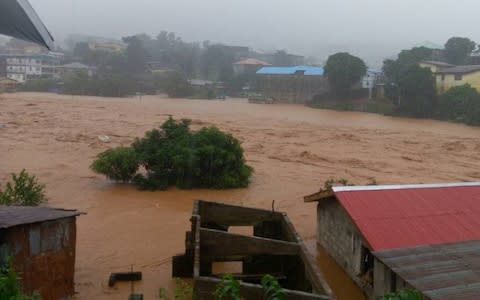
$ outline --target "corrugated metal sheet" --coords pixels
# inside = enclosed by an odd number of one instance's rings
[[[480,299],[480,241],[468,241],[466,242],[409,248],[398,249],[378,252],[374,252],[375,256],[399,276],[415,288],[433,300],[443,300]]]
[[[292,75],[296,73],[297,72],[304,72],[304,75],[311,76],[321,76],[324,74],[324,70],[322,67],[304,66],[296,66],[292,67],[263,67],[256,72],[257,74],[268,75]]]
[[[57,209],[45,207],[36,207],[14,206],[0,206],[0,229],[4,229],[20,225],[28,224],[47,221],[77,216],[83,213],[74,210]]]
[[[422,245],[430,245],[457,242],[471,240],[480,240],[480,185],[462,186],[449,186],[443,187],[436,185],[435,187],[419,188],[412,187],[406,188],[396,187],[382,189],[382,186],[355,190],[355,188],[338,189],[334,188],[335,196],[346,210],[351,217],[370,246],[374,251],[417,246]]]

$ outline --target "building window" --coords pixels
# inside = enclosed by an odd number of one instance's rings
[[[445,76],[443,73],[441,76],[441,80],[444,81],[445,80]]]
[[[362,284],[362,285],[367,286],[373,286],[373,280],[374,258],[371,252],[367,247],[363,246],[362,245],[361,249],[360,276]]]
[[[458,81],[462,80],[462,74],[455,74],[454,78],[457,82]]]

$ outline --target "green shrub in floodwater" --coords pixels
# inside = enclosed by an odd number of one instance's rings
[[[117,175],[118,171],[126,165],[132,167],[127,169],[125,173],[121,173],[126,179],[131,180],[138,188],[152,190],[165,189],[172,185],[183,189],[194,188],[214,188],[219,189],[244,187],[248,186],[252,170],[250,166],[246,165],[242,147],[239,141],[231,135],[223,132],[214,127],[203,128],[198,131],[191,131],[189,127],[191,122],[187,120],[176,121],[171,117],[158,128],[147,132],[143,138],[135,140],[130,149],[131,154],[126,157],[127,162],[132,162],[131,165],[116,157],[109,159],[112,154],[106,155],[100,154],[96,161],[92,164],[92,168],[95,172],[103,174],[110,178],[115,179],[112,175]],[[145,169],[145,173],[135,174],[140,166]],[[94,167],[98,165],[103,168]]]
[[[92,163],[90,167],[94,172],[104,174],[108,178],[117,181],[128,182],[132,180],[136,173],[139,167],[139,163],[137,159],[135,151],[131,148],[127,147],[116,147],[118,148],[109,149],[97,155],[97,159]]]

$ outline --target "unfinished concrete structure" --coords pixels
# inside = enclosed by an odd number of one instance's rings
[[[43,300],[54,300],[65,299],[74,294],[74,281],[76,234],[76,218],[80,213],[75,210],[67,210],[42,207],[0,206],[0,264],[5,265],[9,256],[12,260],[13,266],[21,278],[21,282],[25,293],[30,294],[34,291],[38,291]]]
[[[282,213],[197,200],[194,205],[191,221],[191,230],[186,235],[186,249],[185,254],[174,256],[173,261],[173,277],[194,277],[194,293],[198,299],[214,299],[213,293],[220,280],[221,274],[214,274],[212,270],[213,262],[241,262],[242,266],[241,272],[232,275],[241,281],[241,294],[244,299],[262,299],[263,295],[262,287],[259,283],[262,277],[267,274],[274,275],[285,290],[286,299],[333,299],[332,293],[315,263],[308,253],[303,243],[286,215]],[[228,232],[233,226],[253,226],[253,235],[246,235]]]
[[[265,97],[273,98],[275,102],[290,103],[305,103],[313,100],[314,96],[324,94],[328,91],[328,82],[323,75],[324,71],[322,67],[302,66],[295,66],[293,67],[263,67],[256,72],[259,82],[259,90]]]
[[[480,240],[480,228],[477,224],[480,217],[480,183],[457,183],[453,184],[396,185],[392,186],[346,186],[334,187],[305,197],[305,202],[317,202],[317,241],[336,261],[363,290],[370,299],[377,299],[386,293],[417,285],[414,281],[409,281],[409,273],[397,274],[392,263],[388,258],[403,251],[414,256],[417,250],[410,248],[462,242],[472,240]],[[418,271],[415,265],[410,265],[408,271],[422,273],[432,272],[438,276],[436,284],[447,287],[447,283],[439,278],[449,277],[447,269],[437,270],[448,265],[437,259],[436,263],[422,266],[417,257]],[[429,299],[479,299],[477,298],[461,298],[461,291],[457,298],[444,298],[432,297]],[[423,259],[429,259],[427,254]]]

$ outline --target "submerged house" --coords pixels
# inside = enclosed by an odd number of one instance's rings
[[[259,80],[259,87],[262,93],[265,97],[272,98],[275,102],[292,103],[305,103],[311,101],[315,95],[324,94],[328,88],[327,80],[323,75],[325,70],[321,67],[307,66],[295,66],[293,67],[261,67],[256,73]]]
[[[74,281],[76,238],[76,217],[82,213],[75,210],[67,210],[42,207],[0,206],[0,265],[5,266],[10,258],[17,273],[19,274],[24,292],[30,294],[35,291],[39,292],[43,300],[53,300],[66,299],[74,294]]]
[[[321,191],[305,198],[305,202],[317,202],[317,241],[363,290],[370,299],[376,299],[389,292],[407,288],[417,289],[424,295],[424,299],[436,300],[457,299],[480,299],[479,259],[479,242],[470,242],[480,240],[480,183],[457,183],[455,184],[432,184],[377,186],[343,186]]]

